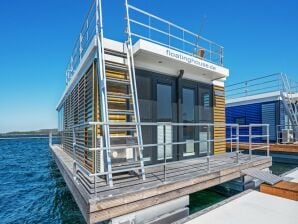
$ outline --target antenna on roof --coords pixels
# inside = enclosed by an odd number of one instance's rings
[[[199,40],[205,24],[207,16],[208,15],[204,14],[202,19],[201,21],[200,28],[198,34],[196,46],[197,45],[196,49],[195,47],[195,54],[198,54],[200,58],[203,58],[204,56],[204,49],[199,49]]]
[[[208,15],[204,14],[202,19],[201,22],[200,27],[198,35],[199,33],[199,37],[200,36],[204,27],[206,20],[207,16]]]

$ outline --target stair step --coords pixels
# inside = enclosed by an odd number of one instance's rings
[[[117,63],[110,61],[106,60],[105,63],[106,67],[112,69],[122,71],[128,71],[127,65],[119,63]]]
[[[134,115],[134,111],[132,110],[120,110],[114,109],[110,109],[108,110],[109,114],[115,114],[124,115],[122,114],[127,115]]]
[[[126,53],[114,50],[113,49],[105,48],[104,51],[104,53],[109,55],[116,56],[124,58],[127,58],[127,54]]]
[[[131,94],[117,94],[113,93],[111,94],[107,94],[107,97],[117,98],[126,99],[131,99]]]
[[[116,127],[112,126],[114,127],[110,127],[110,131],[112,132],[116,132],[131,131],[136,131],[136,128],[134,127],[130,127],[120,126]]]
[[[125,79],[121,80],[123,79],[110,78],[106,78],[107,83],[108,82],[120,84],[129,85],[130,84],[130,80],[123,80]]]

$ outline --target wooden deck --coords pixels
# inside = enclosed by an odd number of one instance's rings
[[[164,175],[164,166],[146,168],[146,180],[144,181],[136,176],[131,176],[127,174],[117,175],[113,175],[114,185],[112,188],[107,185],[104,179],[100,178],[96,178],[96,191],[94,191],[94,181],[92,177],[80,182],[74,180],[73,176],[73,159],[57,145],[51,147],[55,161],[82,213],[88,223],[94,223],[127,214],[146,208],[190,194],[219,184],[240,177],[241,170],[253,167],[261,169],[271,167],[271,157],[259,156],[253,156],[251,161],[248,155],[241,154],[239,158],[239,164],[236,163],[235,153],[228,153],[220,155],[212,156],[210,162],[210,172],[207,172],[207,161],[205,156],[194,160],[184,160],[177,163],[167,165],[166,170],[166,175]],[[79,171],[77,176],[83,176]]]

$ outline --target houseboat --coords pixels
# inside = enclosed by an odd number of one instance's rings
[[[226,86],[226,123],[236,123],[240,125],[254,124],[264,123],[269,124],[269,130],[271,147],[271,151],[289,153],[288,155],[284,154],[280,157],[281,161],[293,162],[297,163],[298,159],[297,155],[298,151],[298,82],[291,80],[285,73],[278,73],[259,77],[255,79],[243,81]],[[255,134],[264,134],[265,129],[254,129]],[[261,138],[257,140],[261,142],[265,140]],[[240,130],[241,134],[247,131]],[[245,141],[245,136],[241,139]],[[243,144],[243,148],[248,147]],[[230,135],[227,131],[227,136],[231,136]]]
[[[226,115],[226,121],[229,123],[237,123],[243,125],[251,123],[265,123],[270,125],[270,141],[273,142],[288,143],[297,141],[298,109],[298,82],[289,79],[287,75],[282,73],[275,74],[264,76],[258,78],[237,83],[227,86]]]
[[[230,70],[223,65],[224,54],[223,47],[188,30],[150,13],[131,5],[125,0],[127,41],[119,41],[105,38],[103,24],[103,15],[100,0],[93,0],[91,6],[76,43],[66,70],[66,87],[57,107],[61,137],[61,144],[50,145],[57,164],[86,221],[92,223],[108,220],[112,223],[122,223],[130,220],[136,223],[168,223],[188,215],[188,194],[219,184],[241,176],[241,170],[249,168],[263,169],[271,166],[271,157],[267,156],[249,156],[239,152],[239,124],[225,124],[225,91],[224,84]],[[237,134],[231,138],[236,145],[234,153],[226,153],[226,128],[234,130]]]

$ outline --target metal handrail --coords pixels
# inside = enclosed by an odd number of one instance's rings
[[[97,140],[102,138],[98,135],[96,135],[96,130],[101,127],[106,125],[111,126],[135,125],[148,126],[169,125],[173,128],[174,127],[190,126],[191,127],[198,128],[203,126],[207,128],[208,134],[206,139],[195,139],[191,142],[194,144],[207,143],[206,147],[207,151],[205,156],[206,160],[206,172],[210,172],[211,144],[217,142],[231,142],[231,149],[235,146],[235,163],[238,164],[240,151],[239,149],[240,143],[240,137],[245,135],[240,135],[240,129],[249,129],[252,134],[248,135],[250,141],[249,154],[252,155],[252,151],[258,149],[267,149],[267,156],[269,156],[269,134],[268,129],[269,125],[265,124],[252,124],[248,125],[230,124],[226,124],[222,123],[218,124],[210,123],[181,123],[159,122],[160,123],[152,122],[127,122],[123,123],[113,122],[86,122],[81,124],[76,125],[64,131],[69,133],[67,134],[73,134],[68,136],[73,139],[73,153],[68,153],[73,157],[74,161],[73,167],[74,171],[74,178],[83,184],[83,180],[80,180],[81,176],[76,174],[78,170],[82,170],[82,173],[87,177],[94,178],[94,192],[96,192],[96,178],[100,176],[110,175],[123,172],[135,170],[139,170],[143,167],[139,166],[141,165],[128,168],[124,168],[119,170],[99,170],[96,164],[97,153],[109,150],[115,150],[127,148],[128,146],[111,146],[109,149],[101,144],[97,146]],[[151,144],[143,144],[142,148],[150,147],[154,150],[157,150],[159,146],[164,146],[164,150],[163,155],[164,159],[160,160],[158,164],[146,165],[144,169],[163,166],[164,168],[164,182],[167,182],[166,170],[167,166],[171,164],[183,162],[184,161],[168,161],[166,150],[166,146],[182,145],[186,145],[188,141],[173,141],[169,142],[159,142]],[[88,151],[95,153],[94,158],[95,169],[93,171],[88,169],[77,157],[75,153],[80,147]],[[94,138],[94,147],[82,146],[76,139],[77,134],[82,134],[81,129],[88,130],[95,133],[96,138]],[[213,133],[215,127],[225,127],[227,131],[229,128],[236,132],[229,137],[215,139],[212,133]],[[254,128],[263,128],[266,127],[267,133],[261,135],[257,134],[253,134],[251,130]],[[253,143],[252,139],[261,137],[266,138],[263,145]],[[133,143],[129,148],[137,148],[142,146]],[[191,157],[184,160],[195,160],[203,157]],[[252,159],[251,155],[249,159]]]
[[[253,150],[262,149],[262,148],[266,149],[266,155],[269,156],[270,154],[270,146],[269,141],[270,139],[269,124],[250,124],[246,125],[239,125],[239,129],[246,129],[248,133],[249,134],[243,134],[237,133],[239,134],[234,135],[232,129],[230,132],[230,137],[237,136],[238,138],[242,137],[243,138],[247,138],[247,141],[244,140],[242,141],[241,142],[239,138],[239,143],[248,143],[248,147],[250,158],[251,160],[252,158],[252,152]],[[263,134],[254,134],[253,131],[254,128],[261,128]],[[253,140],[255,139],[259,139],[261,138],[265,138],[264,142],[258,142],[254,143]],[[232,150],[232,146],[233,142],[232,141],[230,142],[231,146],[231,152]],[[252,147],[255,145],[260,146],[260,147]],[[263,133],[264,131],[265,133],[265,134]],[[261,146],[260,145],[264,144]]]
[[[243,97],[250,96],[258,94],[262,94],[269,93],[277,91],[282,93],[287,91],[284,86],[285,82],[284,80],[286,80],[288,88],[289,89],[290,89],[295,92],[293,93],[298,93],[298,82],[289,79],[286,74],[282,73],[275,73],[273,74],[264,76],[249,80],[231,84],[230,85],[226,85],[226,98],[229,99],[233,99]]]
[[[66,84],[68,85],[81,61],[87,50],[93,38],[96,34],[95,30],[97,25],[98,25],[98,20],[96,17],[96,1],[98,0],[92,0],[87,14],[82,26],[79,34],[76,40],[68,63],[66,69]]]
[[[142,22],[139,18],[131,18],[131,16],[127,18],[128,22],[132,28],[130,32],[131,36],[135,37],[139,39],[143,39],[165,46],[170,48],[190,55],[222,66],[223,64],[223,51],[224,47],[197,34],[193,32],[175,24],[162,18],[147,12],[134,6],[127,4],[128,11],[136,12],[143,15],[148,17],[147,23]],[[154,31],[163,36],[167,36],[167,41],[165,42],[158,40],[152,37],[151,32]],[[163,24],[167,27],[167,30],[163,30],[151,25],[154,20],[159,22]],[[170,42],[174,40],[179,41],[182,47],[175,47],[173,43]],[[141,32],[140,30],[137,30],[137,26],[147,29],[146,33]],[[204,54],[210,54],[206,56],[208,57],[198,55],[199,50],[204,51]],[[174,29],[179,32],[182,36],[175,35],[172,30]],[[187,40],[186,35],[190,35],[193,40]],[[203,44],[208,46],[204,47],[198,44],[199,40]],[[191,50],[186,50],[186,46],[191,46]]]

